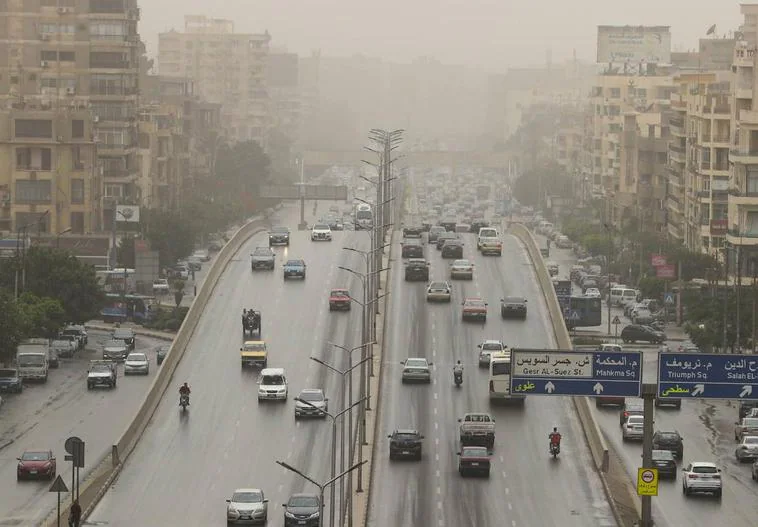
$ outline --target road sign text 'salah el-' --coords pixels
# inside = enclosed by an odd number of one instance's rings
[[[665,353],[659,353],[658,397],[662,399],[671,398],[684,398],[735,399],[758,400],[758,355],[740,355]]]
[[[541,395],[604,396],[638,397],[641,392],[642,369],[643,363],[641,352],[604,352],[600,351],[584,352],[553,350],[513,349],[511,360],[511,392],[515,394]]]

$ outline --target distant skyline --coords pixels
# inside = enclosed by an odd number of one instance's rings
[[[396,62],[409,62],[420,56],[431,56],[445,63],[482,67],[492,71],[504,71],[509,67],[544,65],[549,53],[555,63],[570,59],[575,51],[578,59],[589,62],[595,61],[596,31],[597,25],[671,25],[673,51],[693,50],[712,24],[716,24],[718,37],[736,29],[742,20],[738,2],[719,0],[637,0],[632,4],[594,0],[524,2],[516,5],[492,0],[385,0],[381,3],[362,0],[228,0],[213,3],[203,0],[150,0],[141,2],[140,32],[152,57],[157,55],[158,33],[172,29],[183,31],[185,14],[200,15],[235,20],[235,31],[257,33],[267,30],[272,34],[272,46],[305,55],[317,50],[326,56],[347,56],[360,54]]]

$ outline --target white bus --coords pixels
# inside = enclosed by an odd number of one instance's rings
[[[489,397],[491,402],[495,401],[508,402],[516,402],[523,405],[525,401],[525,395],[513,395],[510,390],[511,376],[511,351],[505,351],[500,353],[496,353],[491,356],[489,375]]]
[[[357,205],[355,213],[355,230],[371,230],[373,227],[373,214],[372,207],[364,202]]]

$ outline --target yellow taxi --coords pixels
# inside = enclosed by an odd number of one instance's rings
[[[242,367],[250,366],[263,368],[267,368],[267,347],[265,341],[259,340],[253,341],[245,341],[243,345],[240,349]]]

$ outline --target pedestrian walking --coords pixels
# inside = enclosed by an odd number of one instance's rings
[[[71,506],[70,510],[69,519],[69,527],[80,527],[81,516],[82,512],[81,507],[76,499]]]

